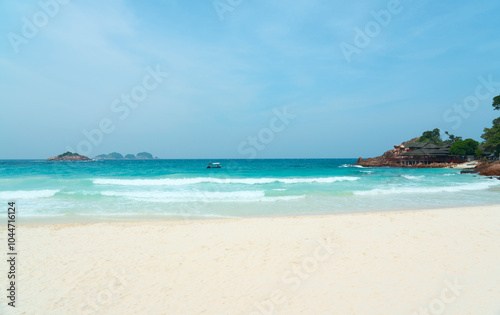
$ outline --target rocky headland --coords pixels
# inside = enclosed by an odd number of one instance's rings
[[[360,157],[355,164],[365,167],[387,167],[410,168],[463,168],[462,173],[473,173],[485,176],[491,176],[500,178],[500,161],[494,161],[484,160],[479,162],[474,166],[469,166],[466,161],[462,164],[458,163],[433,163],[427,164],[419,163],[411,165],[404,165],[394,161],[396,159],[400,158],[404,153],[409,152],[409,146],[414,143],[418,142],[419,138],[415,138],[394,146],[394,149],[387,151],[380,156],[372,158],[364,159]],[[463,167],[465,163],[468,166]]]
[[[424,164],[420,163],[415,165],[403,165],[392,160],[399,157],[403,154],[409,151],[408,145],[418,142],[421,137],[417,137],[394,146],[394,149],[386,151],[385,153],[377,157],[364,159],[360,157],[355,164],[365,167],[389,167],[412,168],[441,168],[450,167],[457,164],[455,163],[438,163]]]

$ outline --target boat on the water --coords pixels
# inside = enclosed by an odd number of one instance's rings
[[[214,163],[210,162],[207,166],[207,168],[220,168],[222,167],[220,163]]]

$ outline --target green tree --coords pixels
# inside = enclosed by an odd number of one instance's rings
[[[484,153],[483,150],[482,150],[479,148],[478,147],[475,151],[475,155],[477,158],[481,158],[482,157]]]
[[[500,95],[497,96],[493,98],[493,102],[492,106],[493,106],[495,110],[500,110]]]
[[[480,137],[485,140],[483,144],[483,146],[486,151],[491,152],[498,156],[500,152],[500,117],[494,120],[493,121],[493,126],[490,128],[486,128],[485,127],[483,135]]]
[[[479,145],[479,142],[469,138],[470,139],[460,140],[456,141],[451,147],[450,150],[450,154],[453,155],[475,155]]]
[[[136,158],[135,155],[131,154],[126,154],[125,157],[127,159],[135,159]]]
[[[430,142],[437,145],[441,145],[443,144],[443,140],[441,138],[440,133],[440,129],[436,128],[434,130],[430,131],[424,131],[422,135],[418,141],[419,142]]]
[[[452,144],[459,140],[462,140],[462,137],[456,136],[452,134],[448,134],[450,133],[447,131],[445,131],[445,133],[449,138],[449,139],[444,141],[445,144]]]

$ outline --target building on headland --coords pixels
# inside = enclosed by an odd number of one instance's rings
[[[466,163],[471,166],[468,162],[479,160],[484,161],[494,161],[498,158],[494,156],[489,152],[482,152],[481,156],[469,155],[453,155],[449,152],[452,146],[451,141],[445,141],[443,145],[439,145],[429,142],[418,142],[420,138],[415,138],[397,145],[394,145],[394,149],[387,151],[380,156],[364,159],[360,157],[355,164],[365,167],[399,167],[422,168],[435,168],[450,167],[456,164]]]
[[[469,160],[467,156],[463,156],[451,155],[450,152],[451,144],[447,144],[439,146],[429,142],[422,143],[418,142],[407,144],[407,148],[402,148],[405,152],[389,159],[393,162],[408,166],[421,164],[422,165],[428,165],[434,163],[461,163],[466,162]]]

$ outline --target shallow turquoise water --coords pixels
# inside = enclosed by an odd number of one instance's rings
[[[58,162],[48,162],[40,160],[0,160],[0,202],[5,203],[14,200],[18,205],[20,218],[26,220],[55,219],[79,220],[83,218],[103,219],[146,218],[195,218],[265,216],[362,212],[498,204],[500,200],[500,181],[474,175],[460,175],[457,170],[441,169],[363,168],[351,166],[355,159],[289,159],[285,160],[216,160],[223,165],[223,169],[206,169],[208,160],[154,160],[132,161]]]

